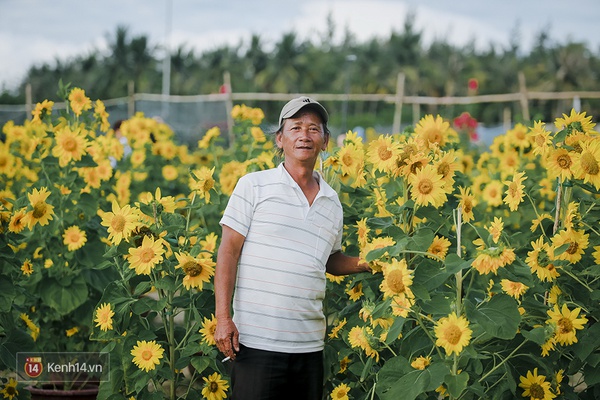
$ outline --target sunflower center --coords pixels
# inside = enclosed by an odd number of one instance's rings
[[[344,155],[341,160],[344,165],[349,166],[353,164],[353,159],[351,155],[349,154],[344,154]]]
[[[455,325],[451,325],[446,328],[446,329],[444,333],[444,337],[449,343],[453,345],[457,345],[459,343],[462,333],[459,327]]]
[[[213,188],[214,184],[214,180],[210,179],[208,179],[204,181],[203,188],[204,191],[207,192]]]
[[[421,194],[425,194],[426,195],[431,193],[433,189],[433,184],[431,180],[429,179],[422,179],[418,184],[418,189]]]
[[[562,169],[568,169],[571,167],[572,163],[571,158],[567,155],[569,154],[562,154],[557,158],[557,162],[558,166]]]
[[[600,167],[597,161],[591,152],[586,152],[581,155],[581,165],[582,169],[587,173],[585,174],[593,175],[597,175],[600,171]]]
[[[509,186],[509,192],[512,197],[516,197],[518,193],[518,187],[517,183],[513,182],[511,182]]]
[[[141,355],[142,358],[146,361],[150,360],[152,357],[152,351],[148,350],[144,350]]]
[[[405,290],[405,286],[403,282],[403,272],[400,270],[393,270],[387,275],[386,279],[388,286],[393,292],[398,293],[403,293]]]
[[[46,213],[47,208],[47,204],[44,202],[37,202],[34,207],[32,214],[34,218],[38,219],[45,215]]]
[[[141,252],[140,256],[140,260],[144,263],[148,263],[149,262],[154,258],[155,254],[154,250],[151,248],[144,248]]]
[[[568,318],[563,317],[558,321],[557,326],[558,324],[559,333],[564,334],[572,332],[574,330],[572,321]]]
[[[465,200],[463,206],[463,211],[467,214],[471,212],[473,207],[473,205],[471,201],[469,200]]]
[[[117,215],[112,219],[111,224],[112,229],[117,232],[121,232],[124,230],[125,224],[126,222],[124,217],[119,215]]]
[[[536,383],[532,383],[529,389],[531,398],[534,399],[544,399],[545,397],[545,391],[543,387]]]
[[[444,177],[448,176],[450,172],[450,166],[448,163],[444,162],[445,163],[442,163],[438,166],[437,171],[438,174]]]
[[[198,263],[194,261],[186,261],[182,267],[187,276],[195,277],[201,274],[202,270],[202,266]]]
[[[577,242],[571,242],[567,250],[565,251],[569,254],[575,254],[578,250],[579,246]]]
[[[12,386],[8,386],[8,384],[4,389],[7,395],[5,398],[8,397],[12,396],[16,396],[17,394],[16,388]]]
[[[69,152],[72,152],[76,150],[77,148],[77,143],[75,139],[71,137],[69,137],[64,140],[62,145],[65,150]]]
[[[210,387],[209,389],[211,393],[215,393],[219,390],[219,386],[217,382],[212,382],[210,383]]]
[[[392,155],[392,153],[387,147],[383,146],[378,149],[378,154],[379,158],[383,161],[388,160]]]

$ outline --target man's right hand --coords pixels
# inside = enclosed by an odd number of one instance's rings
[[[235,324],[230,317],[225,319],[217,319],[217,322],[214,337],[218,348],[226,357],[230,357],[234,361],[237,352],[239,352],[239,333]]]

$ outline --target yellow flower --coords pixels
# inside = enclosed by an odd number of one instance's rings
[[[225,194],[230,196],[231,195],[236,184],[240,177],[246,174],[247,169],[246,164],[235,160],[233,160],[223,165],[221,172],[219,176],[219,180],[221,187],[221,191]]]
[[[343,373],[346,372],[347,369],[351,362],[350,358],[347,355],[346,357],[345,357],[339,362],[340,368],[339,373]]]
[[[441,175],[438,174],[435,167],[431,165],[425,165],[424,167],[417,170],[415,174],[409,175],[409,182],[411,185],[410,193],[415,202],[415,204],[425,206],[430,204],[437,208],[441,206],[447,201],[447,196],[444,187],[444,182]]]
[[[263,131],[260,127],[251,127],[250,131],[251,135],[252,136],[254,141],[258,143],[262,143],[266,141],[266,139],[265,135]]]
[[[405,296],[394,296],[391,301],[391,307],[393,316],[400,316],[406,318],[410,312],[411,308],[414,304],[414,298],[409,298]]]
[[[416,358],[411,362],[411,366],[415,369],[420,370],[424,370],[431,362],[431,357],[427,356],[427,357],[420,356]]]
[[[134,269],[138,275],[149,275],[154,266],[163,260],[163,255],[165,251],[162,243],[162,239],[155,240],[149,236],[144,236],[140,247],[133,247],[129,249],[129,253],[131,256],[129,261],[130,263],[129,268]]]
[[[209,345],[214,346],[216,343],[214,336],[215,331],[217,322],[216,317],[211,313],[211,319],[204,317],[204,320],[202,324],[202,328],[198,331],[203,335],[203,341]]]
[[[201,199],[205,199],[206,203],[210,203],[210,191],[215,187],[215,181],[213,176],[216,166],[211,169],[203,166],[197,169],[192,172],[192,176],[189,185],[191,189],[196,191],[200,198]]]
[[[476,269],[481,275],[492,273],[497,274],[498,269],[510,264],[515,260],[516,256],[513,249],[502,246],[480,249],[475,259],[472,263],[472,267]]]
[[[345,317],[342,321],[338,321],[340,322],[334,327],[332,329],[328,336],[330,340],[331,339],[338,338],[338,335],[341,329],[345,326],[347,322],[346,318]]]
[[[555,127],[559,130],[567,129],[569,134],[574,133],[581,133],[588,134],[593,132],[593,129],[596,124],[591,122],[592,118],[591,116],[586,116],[586,112],[577,113],[573,108],[570,113],[570,115],[562,114],[563,118],[555,118]]]
[[[422,148],[431,148],[437,145],[441,148],[447,143],[450,129],[450,125],[449,122],[445,122],[442,117],[438,115],[434,118],[433,115],[425,115],[417,124],[414,131],[417,141]]]
[[[39,336],[40,332],[40,328],[36,325],[33,322],[27,314],[21,312],[20,317],[25,323],[30,331],[30,335],[35,342]]]
[[[118,245],[123,239],[128,240],[128,239],[135,228],[139,218],[138,215],[137,209],[132,208],[128,205],[126,205],[121,208],[117,202],[113,200],[112,207],[112,212],[108,212],[102,213],[102,225],[108,227],[109,239],[114,245]]]
[[[69,251],[74,251],[84,246],[87,240],[86,232],[81,230],[78,226],[71,226],[64,231],[63,238],[63,242],[67,247]]]
[[[507,279],[502,279],[501,282],[502,289],[509,295],[517,299],[521,297],[527,290],[529,287],[520,282],[511,281]]]
[[[447,238],[436,235],[434,238],[427,251],[427,253],[430,253],[439,258],[443,260],[445,259],[448,252],[449,246],[450,248],[451,242]],[[434,258],[429,255],[428,256],[430,258]]]
[[[378,363],[379,359],[379,353],[373,349],[368,338],[373,336],[373,331],[371,327],[366,327],[354,326],[350,331],[348,335],[348,340],[352,348],[359,348],[363,350],[368,357],[374,358]]]
[[[79,88],[73,88],[69,94],[68,99],[70,103],[70,106],[76,116],[81,115],[82,111],[91,109],[92,106],[91,99],[86,96],[84,90]]]
[[[400,151],[400,145],[396,142],[393,139],[390,135],[380,135],[377,140],[370,141],[367,152],[367,160],[374,165],[376,171],[380,171],[386,173],[390,173],[396,168],[396,159],[398,158]]]
[[[177,179],[178,177],[178,172],[176,167],[172,165],[165,165],[162,169],[162,174],[166,181],[173,181]]]
[[[456,196],[459,200],[459,206],[461,209],[462,219],[464,223],[474,220],[473,208],[474,208],[476,204],[476,200],[472,193],[470,188],[459,187],[460,194]]]
[[[524,397],[530,397],[531,400],[550,400],[556,397],[552,392],[550,386],[551,386],[550,382],[545,382],[545,375],[537,375],[537,368],[535,368],[532,375],[531,371],[527,371],[526,377],[520,375],[520,381],[519,385],[524,391],[522,395]]]
[[[491,235],[494,243],[498,243],[498,242],[503,231],[504,225],[502,218],[496,217],[494,217],[494,220],[486,229]]]
[[[74,336],[75,334],[79,332],[79,329],[76,325],[75,327],[65,330],[65,335],[68,337]]]
[[[368,237],[370,230],[370,229],[367,224],[367,218],[362,218],[364,219],[359,220],[355,226],[357,227],[357,240],[360,246],[364,246],[368,241]]]
[[[557,342],[563,345],[570,345],[574,343],[577,343],[576,330],[582,330],[588,321],[586,317],[582,315],[579,319],[578,316],[581,310],[582,309],[578,307],[571,311],[565,303],[559,311],[558,305],[555,304],[553,308],[547,311],[547,313],[550,318],[546,322],[555,326],[555,338]]]
[[[554,261],[553,253],[548,243],[545,243],[543,236],[532,242],[531,243],[533,250],[528,252],[528,255],[525,261],[530,268],[532,272],[536,274],[541,281],[553,281],[560,275],[552,261]]]
[[[43,102],[37,103],[35,108],[32,112],[32,117],[33,115],[32,122],[35,123],[41,123],[43,118],[47,115],[51,115],[52,110],[54,103],[53,101],[45,100]]]
[[[160,360],[163,358],[164,349],[153,340],[149,341],[141,340],[143,341],[137,341],[137,344],[133,348],[130,353],[133,357],[133,363],[139,368],[147,372],[156,368],[156,366],[160,364]]]
[[[435,344],[438,346],[444,347],[447,355],[454,353],[457,355],[462,351],[464,347],[468,345],[471,339],[472,331],[469,327],[469,322],[464,316],[457,317],[454,312],[447,317],[441,318],[437,323],[434,329],[435,335],[437,339]]]
[[[492,180],[487,184],[483,190],[481,197],[490,207],[499,207],[502,203],[502,191],[503,185],[500,181],[496,180]]]
[[[17,389],[17,386],[18,382],[14,379],[11,377],[8,382],[0,392],[0,394],[3,394],[3,399],[13,400],[19,393]]]
[[[551,132],[545,129],[545,123],[540,121],[534,122],[534,127],[530,127],[529,134],[532,136],[530,140],[531,140],[533,147],[533,154],[545,156],[551,147],[552,145],[551,136]]]
[[[15,212],[12,216],[9,223],[8,230],[14,233],[20,233],[27,225],[26,221],[26,217],[27,213],[25,207]]]
[[[572,172],[573,161],[571,156],[572,154],[567,150],[563,148],[559,148],[550,151],[547,157],[547,168],[549,177],[553,178],[558,178],[562,181],[569,180],[573,177],[573,170]]]
[[[594,259],[595,264],[599,265],[600,263],[600,246],[594,246],[594,251],[592,254],[592,255]]]
[[[216,249],[217,239],[218,241],[218,235],[213,232],[211,232],[204,239],[199,241],[201,248],[202,251],[210,253],[214,253]]]
[[[504,203],[508,205],[511,211],[515,211],[518,209],[518,205],[522,202],[525,195],[524,190],[524,185],[521,183],[528,178],[524,176],[526,172],[520,172],[513,175],[512,181],[506,181],[504,182],[508,187],[505,193],[506,195],[503,199]]]
[[[353,178],[357,177],[362,170],[364,165],[364,151],[362,145],[358,145],[353,143],[349,143],[340,148],[337,154],[337,157],[339,161],[342,175],[346,175]]]
[[[572,159],[573,163],[572,168],[574,178],[579,179],[583,179],[585,183],[589,183],[595,186],[596,190],[600,190],[600,139],[596,138],[588,142],[581,144],[581,152],[577,152],[572,155]]]
[[[391,262],[384,264],[382,268],[384,278],[379,286],[384,295],[384,299],[397,296],[403,296],[409,298],[415,298],[410,288],[412,284],[412,271],[408,269],[406,260],[402,259],[399,261],[393,257]]]
[[[349,286],[346,290],[346,292],[351,300],[353,301],[357,301],[363,294],[362,287],[363,289],[362,283],[360,282],[350,288]]]
[[[30,260],[28,259],[26,259],[23,263],[21,267],[21,270],[24,275],[30,276],[33,272],[33,266]]]
[[[100,327],[101,331],[106,331],[109,329],[113,329],[113,319],[114,313],[111,308],[111,303],[102,303],[96,310],[96,317],[93,321],[97,324],[94,326]]]
[[[70,161],[79,161],[86,154],[89,143],[81,133],[79,130],[72,131],[67,125],[63,127],[59,128],[55,135],[56,144],[52,150],[52,156],[59,158],[59,165],[64,168]]]
[[[227,398],[226,391],[228,390],[229,386],[226,380],[222,379],[221,375],[216,372],[208,377],[202,377],[205,382],[202,390],[202,394],[206,400],[221,400]]]
[[[94,115],[100,124],[100,130],[107,133],[110,128],[110,124],[108,120],[109,115],[106,111],[105,105],[102,101],[98,99],[95,103],[94,110]]]
[[[203,283],[208,283],[214,274],[215,262],[210,257],[208,258],[194,257],[188,254],[180,253],[174,253],[179,263],[175,268],[181,268],[186,275],[183,280],[183,284],[186,289],[195,288],[202,291]]]
[[[203,149],[207,149],[212,141],[214,139],[220,136],[220,128],[218,127],[213,127],[208,130],[204,135],[200,141],[198,141],[198,148]]]
[[[45,201],[49,197],[50,193],[47,188],[43,187],[39,190],[34,188],[32,192],[27,194],[32,210],[28,212],[26,217],[28,224],[28,226],[31,230],[37,222],[42,226],[48,225],[50,220],[52,220],[54,207]]]
[[[544,213],[540,215],[539,214],[538,218],[532,220],[532,224],[531,229],[530,227],[531,232],[535,232],[536,229],[541,226],[542,221],[547,220],[545,219],[552,220],[553,217],[549,214],[548,213]]]
[[[528,127],[520,123],[516,123],[513,129],[510,129],[506,132],[507,138],[510,144],[519,149],[525,149],[530,146],[530,142],[527,133]]]
[[[581,258],[589,244],[588,237],[590,236],[583,231],[568,229],[559,231],[556,235],[552,237],[552,246],[554,250],[554,255],[557,260],[566,260],[572,264],[582,259]],[[556,254],[555,250],[564,245],[568,245],[568,248],[560,254]]]
[[[332,390],[331,395],[330,395],[332,400],[347,400],[349,399],[348,394],[351,388],[344,383],[341,383],[341,384],[337,386]]]

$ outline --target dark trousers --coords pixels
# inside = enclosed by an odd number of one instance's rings
[[[299,354],[275,352],[253,349],[240,345],[240,351],[232,363],[231,378],[232,393],[231,400],[321,400],[323,391],[323,351]]]

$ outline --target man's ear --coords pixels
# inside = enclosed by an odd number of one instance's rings
[[[324,142],[322,147],[321,150],[325,151],[327,149],[329,141],[330,135],[328,134],[326,134],[324,138]]]
[[[283,132],[279,131],[275,134],[275,141],[278,148],[282,148],[282,143],[281,139],[282,133]]]

